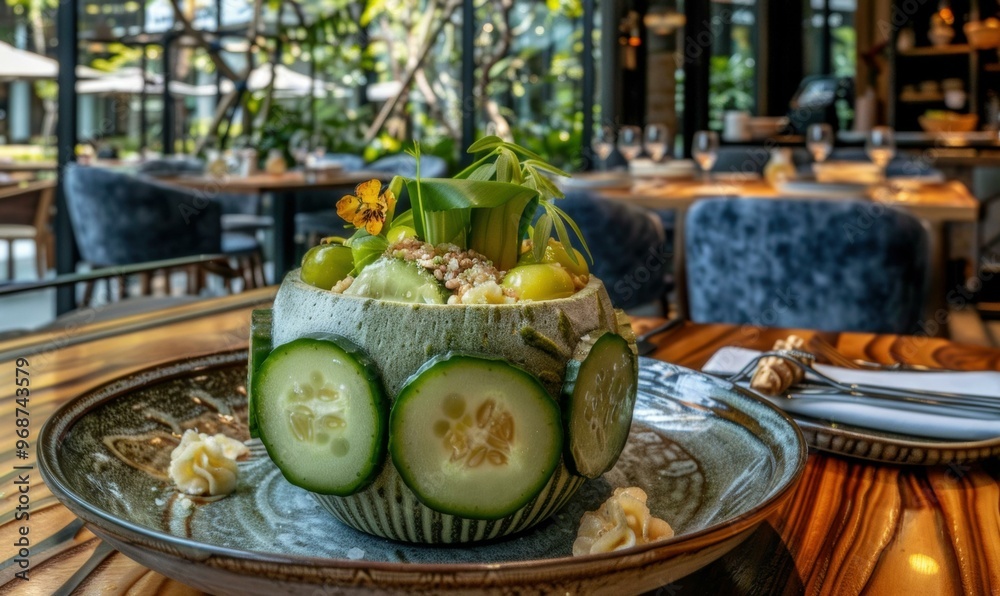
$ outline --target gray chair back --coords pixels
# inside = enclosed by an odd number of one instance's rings
[[[131,264],[199,254],[219,253],[221,249],[221,209],[219,204],[197,193],[160,184],[152,180],[100,168],[69,165],[64,172],[66,201],[75,236],[82,258],[92,264],[101,266]]]
[[[914,333],[921,316],[928,283],[929,239],[921,222],[910,214],[867,201],[731,198],[704,200],[694,204],[687,214],[685,239],[690,318],[697,322],[717,322],[760,326],[795,327],[834,331],[856,331],[882,333]]]

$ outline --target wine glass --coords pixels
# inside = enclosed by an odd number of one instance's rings
[[[886,170],[888,165],[895,155],[896,151],[896,145],[893,128],[884,126],[879,126],[872,129],[867,139],[866,146],[866,152],[871,161],[881,169],[882,180],[886,180]]]
[[[603,169],[607,169],[607,161],[614,149],[614,130],[609,126],[602,126],[595,134],[592,140],[591,147],[595,154],[602,163]]]
[[[308,133],[304,130],[299,130],[292,135],[289,141],[290,151],[299,169],[304,168],[310,151],[310,139]]]
[[[702,130],[704,131],[697,131],[693,139],[692,152],[692,156],[698,164],[703,173],[705,182],[710,181],[711,177],[710,171],[717,159],[717,153],[719,146],[719,137],[717,133],[713,131]]]
[[[314,160],[314,163],[318,165],[323,161],[326,153],[326,142],[323,136],[318,132],[313,134],[310,140],[311,151],[311,155]]]
[[[669,144],[668,140],[669,134],[668,128],[663,124],[650,124],[645,127],[644,141],[643,145],[644,149],[649,155],[654,162],[660,162],[667,153]]]
[[[617,147],[619,151],[623,156],[627,163],[639,156],[642,151],[642,132],[640,128],[636,126],[623,126],[619,131],[617,143]]]
[[[834,141],[834,136],[832,127],[828,124],[811,124],[807,130],[806,140],[807,148],[816,163],[820,163],[824,162],[832,152]]]

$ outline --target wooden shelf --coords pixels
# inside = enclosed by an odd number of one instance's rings
[[[944,95],[937,95],[932,97],[927,97],[915,99],[903,99],[902,97],[898,100],[900,103],[913,104],[938,103],[944,103]]]
[[[990,63],[992,64],[987,64],[983,67],[986,72],[1000,72],[1000,63]]]
[[[905,57],[943,56],[954,55],[968,55],[971,51],[971,46],[965,44],[960,45],[949,45],[937,47],[918,47],[905,51],[898,52],[898,56]]]

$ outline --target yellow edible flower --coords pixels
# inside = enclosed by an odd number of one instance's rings
[[[388,212],[394,208],[396,201],[394,193],[388,188],[381,192],[382,185],[379,180],[373,179],[359,184],[355,190],[355,195],[346,195],[337,202],[337,212],[339,216],[358,228],[364,228],[369,234],[378,235],[383,227]]]

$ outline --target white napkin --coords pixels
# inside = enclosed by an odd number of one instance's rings
[[[820,394],[794,399],[765,397],[775,405],[789,413],[832,422],[914,436],[961,441],[984,440],[1000,437],[1000,417],[990,418],[965,411],[953,410],[952,415],[906,410],[896,403],[874,398],[868,399],[860,398],[850,403],[825,399]],[[818,364],[815,369],[841,382],[905,389],[996,397],[1000,407],[1000,372],[923,372],[856,370]],[[704,371],[723,375],[736,373],[762,352],[735,347],[725,347],[716,352],[703,367]]]

